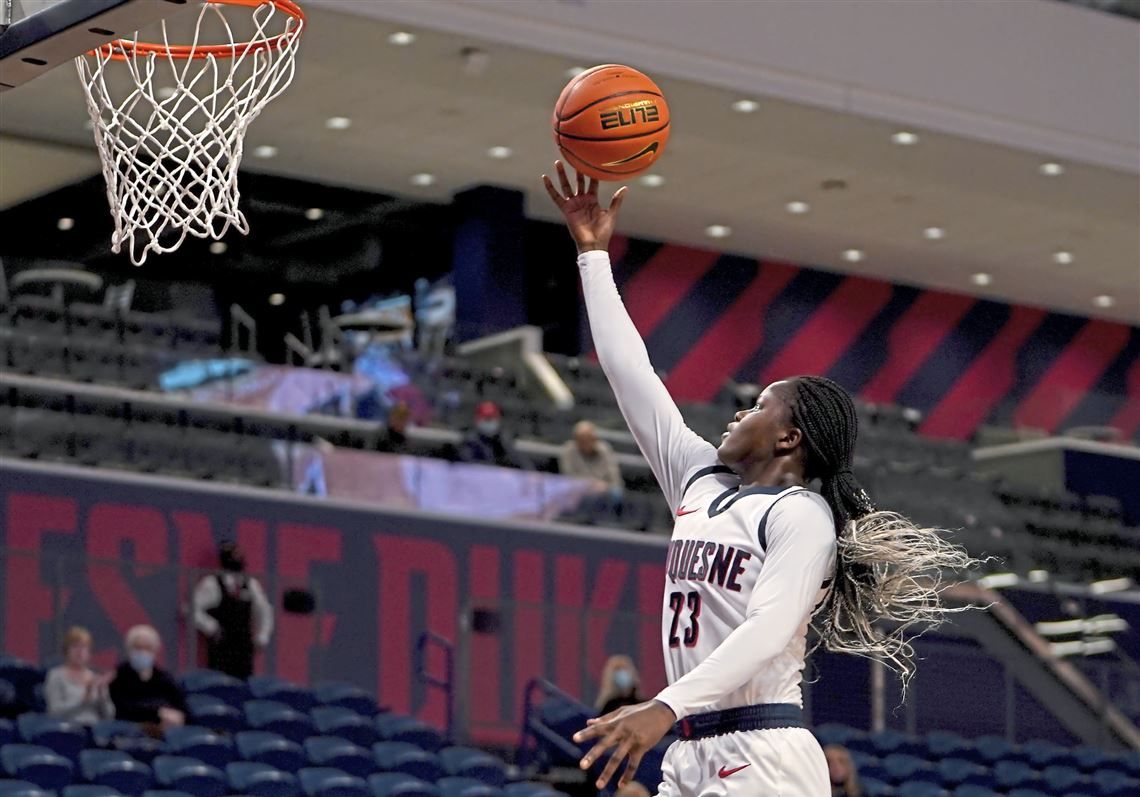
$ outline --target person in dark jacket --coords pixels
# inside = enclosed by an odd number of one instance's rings
[[[208,667],[244,680],[253,674],[255,653],[268,645],[272,633],[274,620],[272,607],[257,579],[245,573],[245,559],[235,542],[225,542],[219,548],[219,564],[222,572],[208,574],[198,583],[193,596],[194,623],[206,638]]]
[[[511,442],[503,434],[501,408],[493,401],[484,401],[477,405],[474,415],[475,427],[465,438],[459,450],[459,460],[468,463],[477,463],[513,468],[532,469],[532,463],[524,456],[520,454]]]
[[[158,632],[149,625],[133,626],[127,633],[125,640],[127,659],[118,666],[108,688],[110,699],[114,705],[116,718],[142,724],[154,732],[185,724],[186,703],[181,689],[171,674],[157,665],[156,659],[162,644]]]

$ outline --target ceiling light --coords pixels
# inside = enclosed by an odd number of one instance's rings
[[[1033,569],[1028,572],[1028,580],[1033,583],[1039,583],[1047,581],[1049,579],[1049,575],[1048,571],[1041,569]]]
[[[493,146],[487,152],[488,156],[494,159],[499,159],[501,160],[510,158],[513,153],[510,147],[502,146]]]
[[[732,230],[729,226],[718,224],[714,224],[706,227],[705,232],[707,236],[714,238],[724,238],[732,234]]]
[[[897,145],[906,146],[914,145],[919,141],[918,137],[915,133],[908,131],[898,131],[891,136],[891,141]]]
[[[639,182],[643,185],[647,187],[653,188],[662,186],[665,182],[665,178],[658,174],[647,174],[639,177]]]
[[[211,254],[218,255],[224,254],[227,250],[228,246],[225,242],[219,241],[215,241],[210,244],[209,251]]]
[[[433,185],[436,179],[435,176],[429,173],[418,173],[411,176],[410,181],[411,185],[423,187]]]
[[[173,97],[176,93],[176,89],[173,87],[165,86],[156,90],[156,96],[161,100],[167,100]]]
[[[253,155],[258,158],[266,159],[275,157],[279,151],[277,147],[269,145],[262,145],[254,148]]]
[[[95,122],[89,117],[83,124],[84,129],[88,131],[93,131],[95,127]]]
[[[854,248],[849,248],[842,253],[843,260],[850,262],[859,262],[865,259],[865,252],[862,250]]]
[[[1094,305],[1099,308],[1111,308],[1115,303],[1115,298],[1109,295],[1099,295],[1093,298]]]
[[[1045,176],[1059,176],[1064,173],[1065,169],[1061,164],[1054,162],[1045,162],[1039,165],[1039,173]]]
[[[741,113],[751,113],[757,111],[759,108],[759,103],[753,100],[745,99],[734,101],[731,105],[732,110]]]
[[[269,295],[268,300],[269,304],[275,306],[279,306],[283,304],[285,300],[285,294],[277,292]]]
[[[972,275],[971,282],[975,285],[984,287],[990,285],[992,282],[992,277],[989,273],[980,272]]]
[[[389,35],[388,42],[393,45],[400,46],[406,46],[412,44],[416,38],[415,34],[404,31],[398,31]]]
[[[73,218],[67,217],[58,218],[57,227],[60,231],[69,231],[75,226],[75,222]]]
[[[313,207],[315,208],[310,208],[305,211],[305,218],[311,221],[317,221],[324,217],[325,213],[324,209]]]
[[[1122,577],[1118,578],[1110,579],[1092,582],[1089,586],[1090,593],[1098,594],[1103,594],[1122,591],[1126,590],[1133,586],[1132,579],[1127,577]]]
[[[564,76],[568,78],[572,78],[578,76],[586,71],[586,67],[577,66],[573,66],[565,70]]]
[[[1055,263],[1063,265],[1067,265],[1073,263],[1074,257],[1071,252],[1064,250],[1058,250],[1053,253],[1052,257]]]
[[[326,128],[333,130],[344,130],[350,127],[352,123],[350,118],[337,116],[338,117],[332,117],[326,120]]]
[[[810,209],[808,203],[801,201],[790,201],[785,206],[787,212],[798,215],[807,213]]]
[[[923,234],[927,240],[942,240],[945,236],[945,230],[940,227],[932,226],[924,229]]]
[[[1013,573],[993,573],[977,580],[977,584],[984,588],[991,589],[995,589],[1013,586],[1019,584],[1019,578],[1017,574]]]

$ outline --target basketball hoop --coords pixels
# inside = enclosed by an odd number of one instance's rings
[[[266,105],[285,90],[294,76],[296,54],[306,18],[294,0],[204,0],[194,27],[192,45],[170,45],[166,21],[162,21],[162,44],[143,43],[135,39],[118,39],[76,58],[103,168],[115,228],[111,249],[118,254],[125,245],[134,265],[142,265],[149,252],[164,253],[176,250],[188,235],[219,240],[233,227],[245,235],[249,224],[238,207],[239,193],[237,180],[246,129]],[[204,22],[221,29],[229,43],[209,45],[199,44]],[[249,10],[253,29],[248,37],[238,37],[234,27],[250,21],[226,18],[226,11]]]

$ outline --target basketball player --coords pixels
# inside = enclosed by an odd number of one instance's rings
[[[578,263],[596,352],[628,424],[675,514],[675,526],[668,555],[662,630],[668,686],[653,700],[619,709],[589,722],[574,741],[598,740],[580,762],[585,770],[613,749],[596,785],[604,789],[623,760],[629,759],[618,785],[629,783],[643,755],[678,722],[681,738],[666,754],[659,796],[826,797],[831,791],[825,754],[802,720],[800,684],[809,622],[815,614],[822,643],[829,649],[878,656],[908,677],[913,667],[906,632],[916,624],[937,622],[943,613],[936,582],[915,578],[923,573],[961,569],[971,564],[964,552],[896,514],[877,511],[851,471],[857,423],[852,400],[836,383],[818,376],[795,377],[766,386],[754,408],[736,413],[717,449],[688,429],[651,363],[614,284],[607,249],[627,189],[619,188],[607,210],[598,203],[597,182],[578,175],[575,191],[561,163],[555,163],[561,191],[544,175],[544,185],[563,215],[579,250]],[[898,623],[893,631],[881,632],[871,624],[881,616]],[[822,480],[820,495],[804,487],[814,478]]]

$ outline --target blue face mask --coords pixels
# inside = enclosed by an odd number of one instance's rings
[[[613,676],[614,686],[619,690],[626,692],[630,691],[634,685],[634,678],[632,673],[627,669],[618,669]]]
[[[144,650],[131,650],[129,654],[129,662],[132,668],[137,672],[143,672],[152,669],[154,665],[155,657],[152,652]]]

